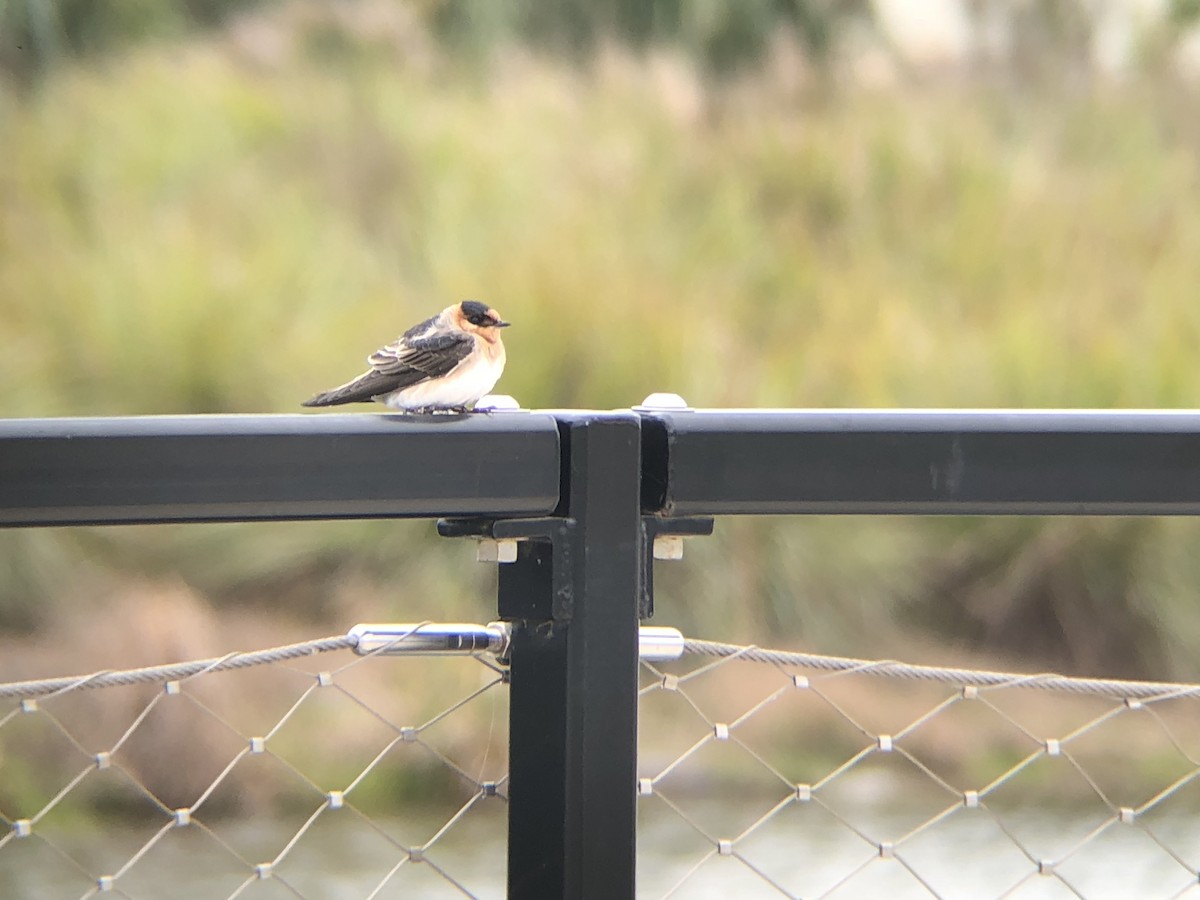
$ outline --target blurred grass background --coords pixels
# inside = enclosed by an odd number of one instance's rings
[[[411,323],[460,298],[486,299],[511,320],[508,368],[498,388],[530,407],[628,407],[657,389],[679,392],[695,406],[899,407],[1192,407],[1200,393],[1200,129],[1196,27],[1200,3],[936,2],[916,22],[903,4],[846,0],[547,3],[189,0],[0,0],[0,416],[295,412],[299,401],[360,371],[362,357]],[[1187,521],[806,519],[720,522],[715,538],[691,542],[685,563],[662,567],[658,620],[700,636],[934,661],[990,660],[1093,674],[1199,678],[1198,527]],[[145,644],[145,664],[241,647],[241,616],[277,615],[288,638],[380,619],[489,619],[494,574],[462,564],[469,546],[436,540],[428,523],[369,522],[0,532],[0,630],[27,648],[65,619],[109,616],[115,598],[159,584],[209,618],[218,646]],[[77,670],[125,664],[81,642]]]

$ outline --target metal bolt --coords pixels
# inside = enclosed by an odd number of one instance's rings
[[[683,558],[683,537],[676,535],[660,535],[655,537],[653,547],[653,557],[657,560],[677,560]]]
[[[508,563],[515,562],[517,558],[517,540],[513,539],[494,540],[490,539],[480,539],[477,546],[477,561],[482,562]]]
[[[687,401],[678,394],[667,392],[655,392],[647,396],[640,405],[633,408],[637,410],[686,410],[690,409]]]
[[[474,407],[476,410],[501,411],[520,411],[521,407],[518,401],[510,395],[500,394],[488,394],[477,401]]]

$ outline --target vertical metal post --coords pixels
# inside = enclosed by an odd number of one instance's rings
[[[581,413],[559,417],[563,464],[562,500],[557,515],[563,527],[547,538],[522,541],[516,562],[500,566],[499,599],[501,617],[512,621],[511,670],[508,895],[514,898],[633,898],[636,827],[635,797],[637,722],[638,615],[640,579],[640,421],[632,413]]]

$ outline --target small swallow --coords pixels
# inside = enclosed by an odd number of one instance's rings
[[[362,375],[343,385],[317,395],[301,404],[306,407],[320,407],[373,400],[400,411],[423,413],[438,411],[465,412],[493,388],[503,371],[507,357],[499,330],[510,325],[495,310],[480,302],[468,300],[449,306],[438,314],[410,328],[394,342],[381,348],[367,358],[370,369]]]

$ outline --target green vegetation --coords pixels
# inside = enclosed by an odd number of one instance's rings
[[[704,65],[661,42],[636,55],[599,42],[585,67],[501,43],[473,66],[446,52],[417,15],[300,4],[276,7],[188,37],[145,39],[47,71],[39,80],[0,79],[0,415],[16,416],[295,411],[301,398],[357,373],[362,355],[452,299],[486,298],[514,322],[502,389],[532,406],[628,407],[653,390],[676,390],[697,406],[1193,406],[1199,396],[1200,133],[1188,84],[1142,75],[1018,91],[987,77],[869,89],[800,73],[787,88],[768,69],[710,82]],[[1009,652],[1038,667],[1197,678],[1196,527],[1182,522],[906,522],[887,520],[725,522],[679,566],[663,567],[660,619],[712,638],[802,641],[819,650],[864,654],[945,645]],[[461,566],[467,547],[438,542],[424,524],[345,523],[0,534],[0,624],[32,632],[91,601],[94,615],[130,581],[184,581],[218,606],[282,607],[337,631],[359,610],[417,620],[445,613],[488,619],[488,573]]]
[[[796,42],[816,63],[828,63],[850,25],[871,21],[869,0],[745,0],[739,3],[685,2],[678,0],[525,0],[519,3],[497,4],[481,0],[422,0],[399,12],[380,3],[358,3],[345,13],[362,25],[357,38],[398,15],[437,37],[444,46],[467,57],[485,55],[516,42],[585,59],[610,42],[641,49],[660,46],[680,47],[714,73],[756,67],[758,60],[781,35]],[[22,79],[34,79],[81,55],[96,55],[166,37],[177,37],[230,22],[247,9],[280,7],[278,0],[66,0],[5,0],[0,6],[0,68]],[[327,5],[294,0],[289,11],[321,19],[331,15]],[[338,28],[316,28],[326,47],[355,47]]]

